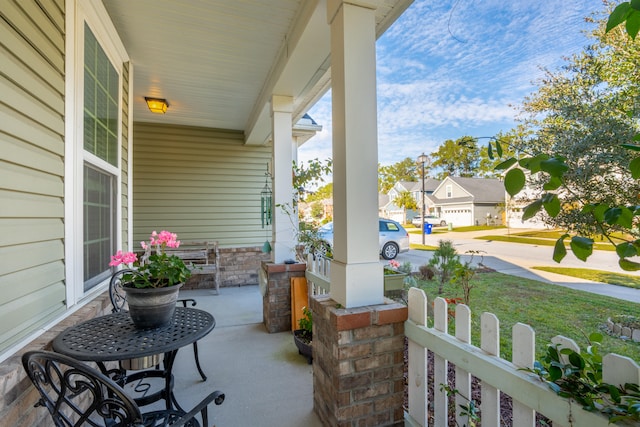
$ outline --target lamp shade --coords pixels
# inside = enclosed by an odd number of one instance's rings
[[[156,98],[145,97],[145,100],[150,111],[158,114],[162,114],[166,113],[168,107],[168,103],[166,99]]]

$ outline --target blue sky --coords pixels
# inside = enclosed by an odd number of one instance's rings
[[[513,108],[537,88],[536,81],[544,75],[540,68],[556,69],[564,63],[563,58],[580,52],[588,42],[583,32],[594,28],[583,19],[604,8],[601,0],[543,0],[537,1],[515,0],[476,0],[468,2],[457,0],[416,0],[409,8],[377,42],[378,152],[379,162],[386,166],[408,157],[415,158],[424,151],[428,155],[447,139],[457,139],[463,136],[491,136],[514,127],[517,111]],[[329,92],[308,112],[324,129],[299,149],[299,161],[331,158],[331,102]]]

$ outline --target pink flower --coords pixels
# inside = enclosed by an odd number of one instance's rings
[[[122,251],[118,250],[115,255],[111,256],[111,261],[108,266],[117,266],[121,264],[130,264],[137,261],[137,255],[132,252],[123,253]]]
[[[400,264],[398,261],[394,260],[390,260],[389,263],[390,266],[395,269],[399,268]]]

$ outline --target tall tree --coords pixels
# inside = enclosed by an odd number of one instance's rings
[[[406,181],[413,182],[418,181],[418,174],[416,160],[408,157],[403,160],[388,166],[378,165],[378,190],[382,193],[386,193],[399,181]]]
[[[526,100],[522,109],[524,113],[521,127],[529,136],[515,145],[526,155],[518,160],[514,158],[505,160],[498,168],[509,169],[505,177],[505,187],[510,194],[515,195],[524,187],[526,176],[522,169],[528,170],[532,178],[530,183],[540,191],[525,211],[524,218],[529,218],[544,209],[550,224],[562,227],[577,234],[571,238],[571,249],[579,259],[586,260],[592,251],[594,234],[603,234],[616,248],[622,269],[640,270],[640,263],[628,259],[639,254],[638,202],[640,169],[639,146],[632,141],[639,141],[638,108],[637,101],[640,95],[640,43],[629,38],[620,30],[605,32],[605,21],[601,20],[592,35],[595,42],[581,53],[570,58],[564,68],[556,72],[547,72],[538,91]],[[558,240],[554,252],[554,260],[560,262],[566,254],[563,242],[569,236],[568,232]],[[638,23],[634,17],[626,26],[632,37],[637,33]],[[612,239],[611,234],[617,231],[631,237],[622,241]],[[494,152],[500,152],[500,142],[495,145]],[[632,14],[640,16],[640,9]],[[615,27],[610,21],[609,30]]]
[[[398,196],[393,199],[393,203],[397,206],[403,208],[403,223],[407,223],[406,218],[407,209],[416,209],[417,205],[416,201],[413,197],[409,191],[404,191],[400,193],[399,192]]]
[[[329,199],[333,197],[333,182],[323,185],[325,186],[320,187],[315,191],[306,195],[305,200],[306,202],[320,201],[325,199]]]
[[[480,150],[476,140],[473,137],[465,136],[456,140],[447,140],[439,147],[437,151],[431,154],[432,160],[432,167],[442,169],[437,175],[437,179],[443,179],[448,176],[469,177],[476,176],[480,163]]]

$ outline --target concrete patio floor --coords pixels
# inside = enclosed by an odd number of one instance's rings
[[[209,379],[203,382],[198,373],[194,362],[192,345],[179,350],[174,368],[175,390],[178,402],[188,410],[213,390],[220,390],[226,394],[225,402],[219,406],[211,404],[209,408],[209,425],[214,426],[308,427],[323,426],[313,409],[312,367],[303,356],[299,355],[291,332],[269,334],[262,322],[262,297],[259,287],[255,286],[220,288],[220,296],[209,290],[187,290],[180,293],[181,298],[196,298],[198,308],[208,311],[216,318],[216,326],[209,335],[198,342],[201,365]]]

